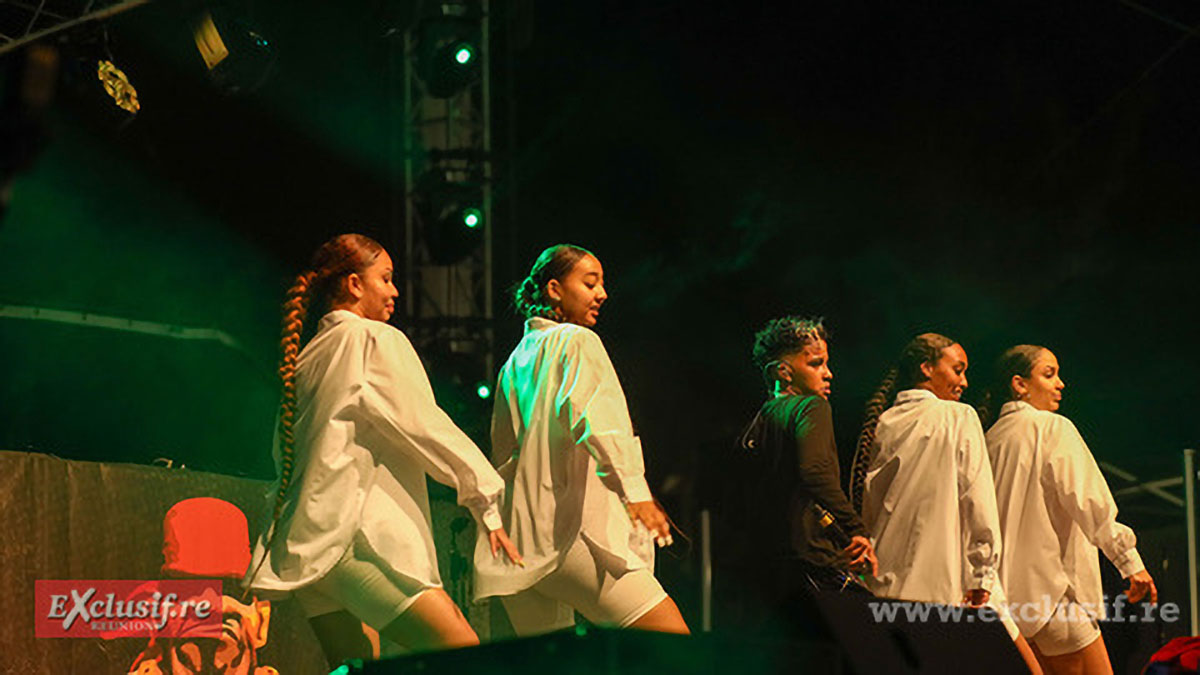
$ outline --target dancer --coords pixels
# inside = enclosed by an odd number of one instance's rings
[[[1047,673],[1109,674],[1113,670],[1096,620],[1105,616],[1097,549],[1101,549],[1129,582],[1128,599],[1136,603],[1146,596],[1156,604],[1158,592],[1136,549],[1136,536],[1130,528],[1117,522],[1117,507],[1090,450],[1071,421],[1058,413],[1064,387],[1057,358],[1048,348],[1032,345],[1017,345],[1004,352],[997,361],[994,382],[984,407],[985,420],[992,406],[1001,406],[986,439],[994,475],[1005,552],[1000,565],[1000,579],[1014,608],[1014,618]]]
[[[804,620],[805,600],[818,591],[867,592],[852,569],[862,569],[871,577],[877,572],[874,551],[862,522],[842,490],[829,398],[833,376],[829,363],[828,335],[821,321],[792,316],[771,320],[754,337],[753,362],[769,388],[769,397],[740,438],[736,458],[742,483],[735,488],[741,493],[735,501],[741,512],[726,520],[727,526],[744,530],[746,544],[760,551],[748,561],[745,548],[740,553],[743,561],[734,576],[745,581],[745,587],[758,590],[757,608],[751,608],[751,617],[763,610],[783,628]]]
[[[298,276],[283,307],[281,374],[283,389],[277,444],[280,470],[271,523],[260,538],[244,585],[261,592],[292,591],[305,611],[332,665],[351,657],[369,657],[372,651],[362,628],[363,621],[391,640],[416,650],[477,644],[477,636],[441,585],[432,534],[425,474],[458,490],[458,502],[472,511],[493,554],[502,548],[512,562],[521,561],[501,526],[498,505],[504,484],[480,451],[436,404],[425,370],[404,333],[387,324],[398,292],[392,282],[393,268],[389,255],[376,241],[358,234],[342,234],[319,247],[310,270]],[[321,316],[314,336],[300,349],[310,315]]]
[[[862,493],[863,518],[875,544],[879,573],[871,587],[878,595],[915,601],[992,607],[998,614],[1032,672],[1041,672],[1036,660],[1007,613],[997,569],[1001,543],[994,488],[982,429],[975,409],[958,401],[967,385],[968,356],[961,345],[942,335],[926,332],[910,342],[869,401],[852,472],[866,464]],[[885,411],[888,401],[896,389],[894,405]]]
[[[677,608],[653,575],[653,537],[661,546],[671,542],[668,520],[652,497],[644,475],[641,444],[633,432],[623,391],[600,338],[592,329],[607,298],[601,261],[583,248],[562,244],[545,249],[515,293],[516,308],[527,317],[524,336],[499,373],[492,428],[493,458],[508,485],[502,515],[516,547],[527,564],[516,572],[490,555],[488,542],[481,537],[476,548],[476,597],[500,596],[518,635],[530,635],[573,625],[573,609],[596,624],[679,633],[689,632]]]

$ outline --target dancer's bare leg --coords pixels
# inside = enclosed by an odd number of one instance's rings
[[[406,611],[394,620],[380,632],[382,636],[413,650],[423,650],[444,649],[477,645],[479,639],[461,611],[444,589],[436,588],[423,592]]]
[[[1043,675],[1043,669],[1040,661],[1029,644],[1022,635],[1018,634],[1014,642],[1020,654],[1030,671],[1034,675]]]
[[[628,627],[633,629],[681,634],[691,634],[677,606],[671,598],[667,597],[657,605]]]
[[[1054,656],[1047,656],[1039,652],[1034,644],[1035,652],[1045,671],[1049,675],[1112,675],[1113,670],[1102,635],[1083,649],[1075,652]]]

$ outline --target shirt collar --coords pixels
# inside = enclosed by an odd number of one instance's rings
[[[546,318],[538,316],[528,318],[525,324],[525,335],[535,331],[545,330],[559,325],[559,322]]]
[[[1016,400],[1011,400],[1004,403],[1000,409],[998,417],[1003,417],[1004,415],[1026,409],[1033,409],[1032,405],[1024,401]]]
[[[318,325],[318,332],[323,331],[336,325],[349,320],[361,320],[364,318],[348,310],[338,309],[329,312],[323,316]]]
[[[916,388],[900,391],[896,396],[895,405],[899,405],[905,403],[925,399],[937,399],[936,395],[932,392],[925,389]]]

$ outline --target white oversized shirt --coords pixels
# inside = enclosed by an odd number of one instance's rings
[[[1072,422],[1059,414],[1037,410],[1025,402],[1011,401],[1002,406],[999,418],[985,436],[994,473],[1005,551],[1000,568],[1001,580],[1015,609],[1013,614],[1023,635],[1030,637],[1045,625],[1053,609],[1069,587],[1078,602],[1102,618],[1104,611],[1097,547],[1103,551],[1125,578],[1145,569],[1136,548],[1136,536],[1130,528],[1117,522],[1117,507],[1092,454]]]
[[[377,558],[397,574],[425,586],[441,586],[432,535],[425,474],[458,490],[458,501],[490,530],[501,526],[498,507],[504,483],[475,444],[437,406],[426,372],[405,334],[390,325],[338,309],[322,317],[316,334],[298,356],[296,379],[298,405],[294,428],[296,456],[295,473],[273,541],[270,530],[259,539],[245,584],[261,590],[291,590],[318,580],[340,559],[357,534],[362,534]],[[268,541],[272,541],[268,560],[254,578]]]
[[[966,404],[938,399],[934,393],[919,388],[898,392],[894,405],[881,415],[877,427],[874,458],[868,470],[864,494],[864,520],[875,544],[879,573],[872,588],[879,596],[952,605],[961,604],[967,590],[983,588],[991,593],[990,606],[1001,607],[1004,596],[997,579],[1001,540],[993,483],[982,429],[976,411]],[[1014,636],[1016,627],[1006,626]]]
[[[507,486],[502,512],[506,529],[527,565],[518,569],[502,557],[492,557],[486,536],[479,536],[475,554],[476,598],[513,594],[526,589],[556,569],[571,546],[581,537],[601,567],[615,576],[653,565],[653,547],[648,536],[635,530],[621,500],[638,502],[650,500],[639,439],[634,435],[623,390],[599,336],[588,328],[534,317],[526,322],[525,335],[499,373],[492,426],[493,457]]]

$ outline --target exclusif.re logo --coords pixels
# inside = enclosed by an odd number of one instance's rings
[[[160,637],[219,637],[221,633],[221,615],[222,597],[220,580],[38,580],[35,584],[35,635],[40,638],[67,637],[75,638]]]

